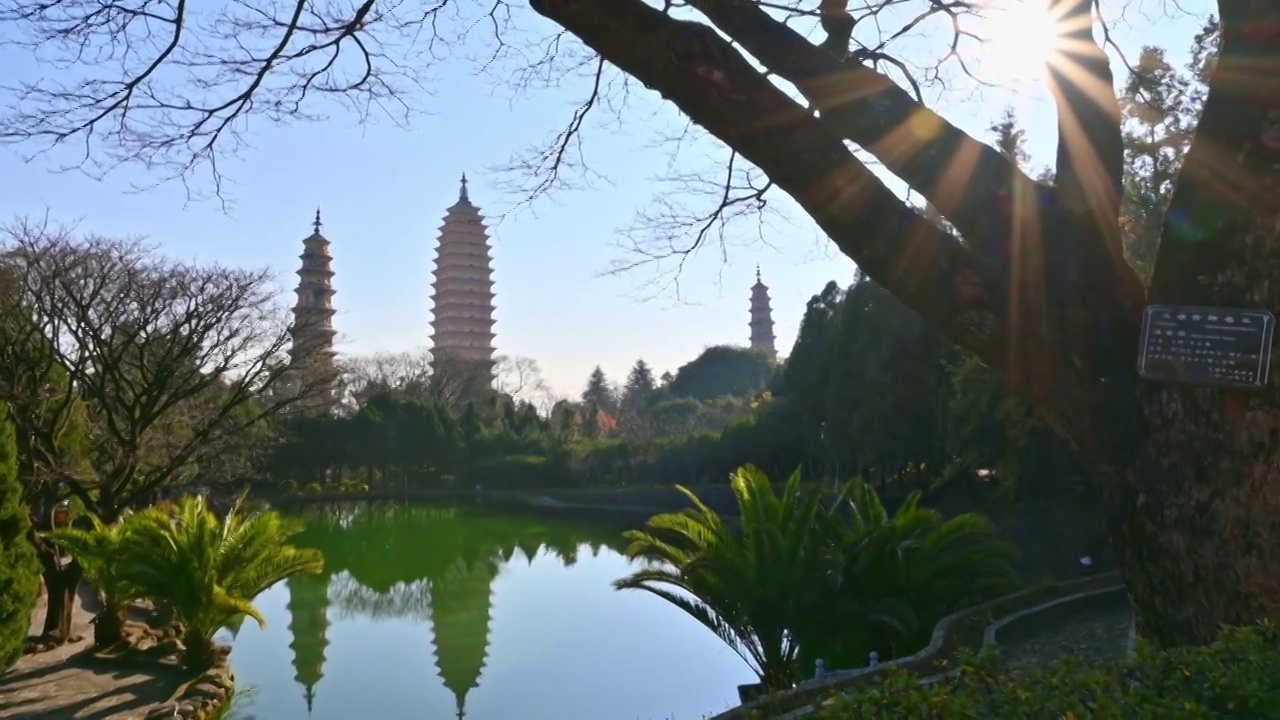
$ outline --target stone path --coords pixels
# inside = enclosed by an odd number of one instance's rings
[[[23,656],[0,680],[0,720],[142,720],[153,706],[172,698],[184,681],[176,672],[158,668],[116,668],[87,660],[84,655],[90,647],[92,609],[94,601],[91,597],[80,597],[73,616],[73,632],[86,638],[48,652]],[[45,601],[43,597],[33,616],[31,634],[38,633],[43,619]]]
[[[1121,657],[1127,652],[1130,625],[1132,621],[1132,612],[1126,607],[1095,611],[1075,618],[1050,630],[1000,648],[1002,659],[1015,666],[1031,664],[1048,665],[1071,654],[1090,662],[1104,661]]]

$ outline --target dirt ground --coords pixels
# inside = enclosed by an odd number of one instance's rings
[[[47,652],[23,656],[0,680],[0,720],[142,720],[153,706],[171,699],[184,682],[176,672],[167,672],[163,669],[116,668],[85,658],[92,635],[91,619],[96,611],[94,598],[87,593],[81,593],[73,617],[73,633],[83,636],[82,640]],[[43,621],[45,601],[43,596],[33,615],[31,633],[37,635]]]

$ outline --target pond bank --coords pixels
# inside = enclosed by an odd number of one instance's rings
[[[86,586],[82,586],[73,610],[72,633],[80,638],[49,651],[25,655],[0,678],[0,720],[17,720],[37,717],[46,720],[156,720],[162,718],[203,719],[225,704],[231,693],[230,671],[225,668],[216,668],[209,673],[227,678],[215,693],[205,675],[193,682],[191,674],[172,665],[134,660],[112,660],[95,655],[92,648],[93,618],[97,612],[96,601]],[[29,633],[34,636],[41,631],[47,599],[42,596],[33,613]]]
[[[927,496],[925,504],[948,517],[971,511],[982,511],[1020,551],[1018,570],[1028,577],[1077,578],[1079,556],[1092,555],[1097,570],[1105,572],[1115,567],[1096,505],[1085,498],[1068,498],[1012,504],[998,500],[991,489],[977,493],[960,488],[944,488]],[[483,508],[603,526],[619,530],[639,528],[654,514],[679,511],[689,506],[686,498],[673,486],[639,486],[614,488],[551,488],[520,490],[487,490],[479,495]],[[469,505],[477,503],[477,493],[473,490],[421,490],[357,493],[293,494],[263,498],[278,507],[328,503],[409,502]],[[707,506],[729,520],[738,516],[736,497],[727,483],[697,485],[690,488]],[[887,488],[881,499],[891,512],[910,488]]]

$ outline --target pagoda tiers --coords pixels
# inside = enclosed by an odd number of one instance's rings
[[[775,337],[768,288],[762,281],[759,266],[756,267],[756,283],[751,289],[750,312],[750,344],[751,348],[763,351],[772,359],[776,359]]]
[[[460,556],[446,573],[432,582],[429,609],[431,619],[437,672],[445,687],[455,696],[455,717],[459,720],[465,719],[467,697],[470,691],[476,689],[486,665],[492,616],[492,584],[498,568],[488,557],[471,563]]]
[[[330,243],[321,233],[320,211],[317,209],[313,225],[313,233],[303,241],[304,249],[300,257],[301,266],[297,273],[300,279],[296,292],[297,298],[294,310],[294,325],[290,332],[292,342],[290,352],[291,364],[301,372],[333,373],[335,331],[333,327],[334,308],[333,299],[336,293],[332,285],[334,274],[331,266]],[[320,404],[325,405],[333,400],[331,391],[328,397],[321,397]]]
[[[294,639],[289,646],[293,652],[294,679],[302,688],[309,717],[312,712],[318,683],[323,677],[323,667],[327,645],[329,573],[323,573],[294,576],[285,581],[289,592],[287,607],[290,614],[289,629]]]
[[[465,173],[462,177],[459,200],[447,210],[440,230],[433,287],[432,353],[436,363],[449,359],[484,364],[492,368],[494,352],[494,295],[489,243],[483,216],[469,198]]]

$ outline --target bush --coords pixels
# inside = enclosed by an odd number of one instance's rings
[[[880,682],[834,700],[815,715],[818,720],[845,720],[888,717],[1005,720],[1036,718],[1276,718],[1280,703],[1280,632],[1268,622],[1254,627],[1227,629],[1212,646],[1159,651],[1140,643],[1135,656],[1107,663],[1088,663],[1073,657],[1043,668],[1004,669],[994,653],[962,661],[957,678],[922,687],[914,675],[890,671]]]
[[[185,665],[193,669],[205,669],[221,657],[212,640],[217,631],[251,617],[261,625],[266,622],[251,602],[272,585],[296,575],[316,573],[323,569],[323,558],[317,550],[297,548],[289,541],[302,530],[302,524],[271,511],[243,511],[238,503],[222,518],[212,511],[201,497],[186,495],[166,508],[156,506],[125,516],[115,527],[96,522],[89,531],[64,529],[52,534],[56,542],[75,551],[88,563],[101,587],[109,588],[117,609],[129,600],[144,599],[172,608],[180,621]]]
[[[293,493],[298,491],[298,484],[293,478],[286,478],[279,483],[278,487],[281,492],[288,493]]]
[[[318,483],[312,483],[308,484],[305,488],[305,492],[312,494],[319,494],[325,492],[325,488]]]
[[[29,518],[21,500],[22,488],[17,476],[17,455],[13,425],[8,419],[8,407],[0,404],[0,673],[12,665],[23,653],[33,610],[39,595],[40,567],[34,550],[27,538]]]

